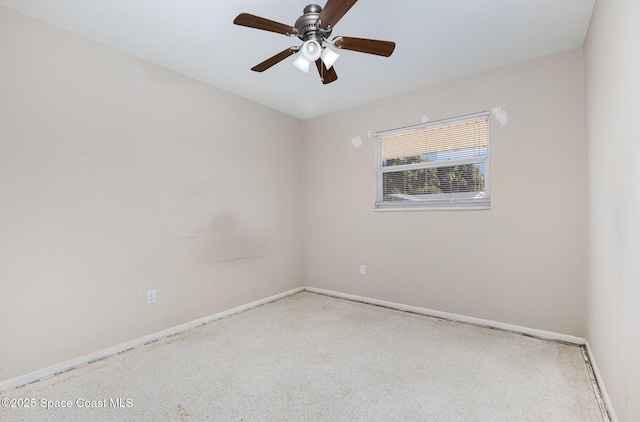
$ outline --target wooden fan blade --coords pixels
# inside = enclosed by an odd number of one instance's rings
[[[257,16],[246,13],[242,13],[237,16],[233,22],[234,24],[247,27],[278,33],[288,35],[293,35],[297,31],[293,27]]]
[[[395,42],[349,37],[335,37],[334,42],[336,47],[348,50],[388,57],[392,54],[395,48]]]
[[[325,30],[331,27],[333,28],[337,23],[346,13],[358,0],[328,0],[325,6],[321,12],[318,19],[320,22],[320,27]]]
[[[319,59],[315,62],[323,84],[328,84],[338,79],[336,72],[333,66],[329,69],[327,69],[322,59]]]
[[[291,47],[277,54],[257,65],[250,70],[257,72],[262,72],[299,51],[299,47]]]

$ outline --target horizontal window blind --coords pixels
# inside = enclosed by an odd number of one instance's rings
[[[479,151],[487,148],[487,119],[462,123],[449,126],[439,127],[385,137],[382,138],[382,160],[395,160],[442,152],[454,151],[449,155],[461,157],[479,153]]]
[[[490,197],[488,187],[488,113],[468,116],[377,134],[379,154],[377,209],[393,207],[402,208],[420,206],[425,207],[488,206]]]

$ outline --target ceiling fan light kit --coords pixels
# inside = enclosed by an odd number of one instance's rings
[[[319,42],[315,40],[308,40],[303,43],[301,48],[301,52],[299,57],[294,61],[294,65],[299,69],[306,73],[310,72],[309,71],[310,63],[314,62],[320,58],[322,53],[322,48]]]
[[[315,62],[324,85],[337,80],[337,75],[333,66],[340,55],[327,46],[332,44],[335,48],[388,57],[392,54],[396,45],[392,42],[368,39],[344,37],[340,36],[329,41],[334,26],[358,0],[328,0],[324,8],[314,4],[307,5],[303,11],[303,15],[298,18],[294,26],[290,26],[260,17],[246,13],[242,13],[236,17],[233,24],[297,37],[304,42],[301,46],[293,46],[273,56],[252,68],[253,71],[262,72],[290,56],[299,52],[300,54],[293,64],[302,71],[308,73],[311,62]]]

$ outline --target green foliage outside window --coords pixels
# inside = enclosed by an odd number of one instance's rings
[[[478,165],[472,164],[464,164],[460,165],[448,166],[383,173],[384,197],[389,200],[388,195],[396,194],[409,195],[442,194],[484,191],[484,177]],[[415,156],[398,159],[392,159],[386,160],[385,167],[429,162],[428,157]]]

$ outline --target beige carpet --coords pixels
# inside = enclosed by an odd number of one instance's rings
[[[603,421],[580,348],[509,333],[465,325],[304,292],[225,319],[1,395],[0,399],[29,400],[33,408],[0,408],[0,421],[390,421]],[[46,409],[44,405],[71,405]]]

